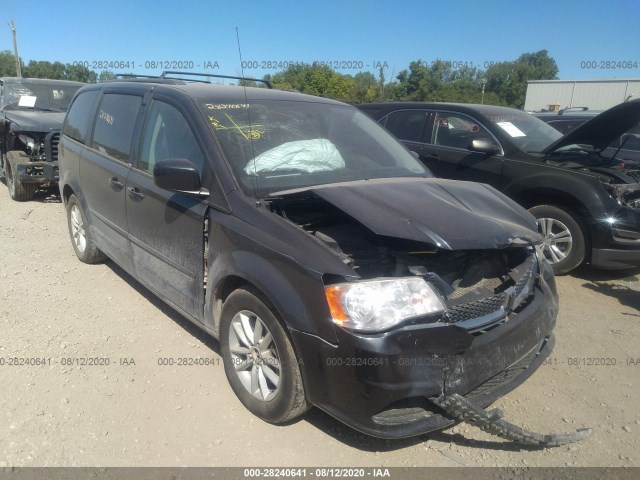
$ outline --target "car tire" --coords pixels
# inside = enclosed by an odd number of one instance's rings
[[[5,163],[5,167],[6,183],[8,187],[11,198],[16,201],[28,201],[32,199],[35,193],[36,185],[34,184],[26,184],[17,179],[15,175],[17,164],[29,162],[29,157],[24,152],[16,151],[11,151],[7,153],[7,159]]]
[[[309,407],[296,354],[274,307],[257,291],[251,288],[241,288],[231,293],[223,304],[220,323],[220,343],[226,376],[234,392],[245,407],[255,415],[269,423],[278,424],[289,421],[303,414]]]
[[[585,233],[576,214],[568,208],[551,205],[539,205],[528,210],[537,218],[538,229],[544,240],[543,249],[545,256],[551,264],[556,275],[562,275],[568,273],[580,265],[585,260],[586,248]]]
[[[92,264],[104,261],[106,257],[97,247],[90,229],[87,223],[86,218],[79,201],[76,196],[72,194],[68,199],[66,207],[68,228],[73,248],[78,259],[85,263]]]

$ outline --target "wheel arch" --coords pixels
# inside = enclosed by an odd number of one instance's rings
[[[66,206],[71,195],[75,195],[77,196],[75,191],[74,190],[69,184],[65,184],[61,193],[62,200],[64,205]]]
[[[512,199],[528,210],[536,206],[549,205],[561,208],[577,214],[576,220],[582,231],[585,241],[585,261],[591,261],[591,246],[592,242],[590,229],[588,227],[586,220],[590,215],[589,210],[583,202],[570,193],[552,188],[536,188],[520,192],[516,195],[512,195]]]

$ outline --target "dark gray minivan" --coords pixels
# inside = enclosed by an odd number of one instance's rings
[[[60,146],[60,186],[73,247],[80,261],[91,263],[110,258],[165,302],[219,340],[227,377],[236,395],[250,411],[269,422],[280,423],[295,418],[314,405],[364,433],[387,438],[406,437],[446,427],[460,421],[446,399],[463,398],[482,409],[529,377],[551,352],[558,305],[553,273],[540,251],[535,219],[525,210],[486,184],[437,179],[402,145],[360,110],[338,102],[277,89],[216,85],[165,77],[117,81],[83,87],[76,95],[65,120]]]

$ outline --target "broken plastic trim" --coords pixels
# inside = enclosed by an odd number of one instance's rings
[[[575,432],[568,434],[549,434],[545,435],[528,431],[502,419],[503,413],[499,408],[488,411],[476,406],[459,394],[453,394],[448,396],[440,397],[431,400],[446,412],[447,416],[458,421],[465,421],[477,427],[486,432],[520,444],[542,446],[558,446],[583,440],[592,434],[592,428],[579,429]]]

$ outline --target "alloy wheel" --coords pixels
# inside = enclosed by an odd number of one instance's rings
[[[542,249],[548,261],[553,264],[564,260],[571,252],[573,245],[573,239],[570,230],[565,224],[554,218],[538,218],[537,221],[539,231],[543,238],[543,242]]]
[[[86,237],[85,228],[82,216],[79,208],[77,205],[73,205],[71,209],[70,221],[71,225],[71,229],[73,241],[75,245],[79,252],[84,253],[86,246]]]
[[[242,310],[233,317],[229,331],[229,344],[232,364],[243,386],[252,396],[261,401],[269,401],[278,393],[281,377],[281,365],[279,356],[271,333],[263,321],[254,313],[247,310]]]

